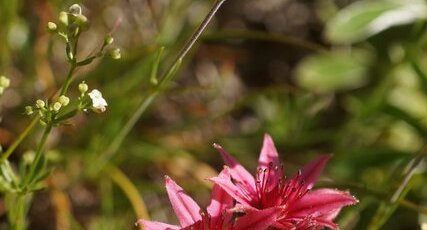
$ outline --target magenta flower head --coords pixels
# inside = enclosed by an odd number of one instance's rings
[[[238,202],[238,207],[243,210],[250,209],[266,210],[276,207],[281,207],[276,220],[270,227],[278,229],[317,229],[325,227],[333,229],[339,228],[333,221],[340,211],[342,207],[357,203],[359,201],[347,192],[334,189],[323,189],[311,190],[314,184],[330,157],[327,155],[323,155],[307,165],[294,176],[289,179],[285,178],[279,159],[278,154],[271,137],[266,134],[259,159],[259,164],[254,178],[247,170],[219,146],[215,143],[214,147],[218,150],[225,162],[226,166],[223,171],[219,176],[209,179],[223,189]]]
[[[143,225],[145,230],[252,230],[265,229],[276,221],[277,216],[281,209],[277,207],[261,210],[249,208],[244,211],[243,216],[237,219],[233,217],[233,212],[229,210],[233,207],[234,202],[232,197],[227,194],[220,186],[216,185],[214,186],[210,203],[207,208],[207,214],[205,214],[193,199],[185,193],[181,187],[176,184],[173,180],[166,176],[166,189],[173,209],[179,221],[180,226],[172,225],[154,221],[140,220],[136,223]],[[220,174],[221,177],[226,177],[225,172]]]

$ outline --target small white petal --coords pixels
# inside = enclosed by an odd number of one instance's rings
[[[102,94],[99,90],[95,89],[88,93],[88,94],[92,101],[92,105],[93,109],[97,112],[103,112],[106,110],[106,106],[108,105],[106,101],[102,96]]]

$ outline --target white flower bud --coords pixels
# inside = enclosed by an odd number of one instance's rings
[[[114,38],[110,35],[107,35],[104,42],[105,42],[106,45],[109,45],[113,43],[114,42]]]
[[[68,16],[66,12],[62,11],[59,13],[59,20],[63,25],[68,26]]]
[[[81,26],[87,25],[86,24],[88,20],[86,16],[82,15],[76,15],[76,23]]]
[[[78,85],[79,91],[83,94],[87,92],[88,90],[88,85],[84,82],[83,82]]]
[[[107,104],[106,100],[102,97],[102,93],[96,89],[94,89],[88,94],[92,101],[92,108],[95,112],[102,113],[100,112],[105,112]]]
[[[48,22],[47,27],[50,32],[55,32],[57,29],[57,25],[56,24],[52,22]]]
[[[28,165],[32,164],[34,160],[35,156],[35,153],[31,151],[27,151],[29,152],[25,152],[23,155],[23,161]]]
[[[59,103],[63,106],[67,106],[69,104],[70,100],[67,96],[63,95],[61,95],[58,100]]]
[[[2,75],[1,77],[0,75],[0,87],[7,88],[10,86],[10,79]]]
[[[57,112],[61,109],[62,105],[60,102],[55,102],[52,107],[52,109],[56,112]]]
[[[34,111],[33,110],[32,106],[26,106],[25,109],[25,113],[26,115],[30,115],[33,114]]]
[[[36,107],[40,109],[45,107],[45,102],[42,100],[38,99],[36,102]]]
[[[116,60],[121,58],[121,50],[119,48],[115,48],[117,49],[114,49],[110,51],[110,55],[113,59],[117,59]]]

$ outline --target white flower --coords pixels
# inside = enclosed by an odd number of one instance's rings
[[[94,111],[99,113],[104,112],[105,112],[107,104],[106,100],[102,97],[102,93],[99,90],[95,89],[88,93],[92,101],[92,107]]]

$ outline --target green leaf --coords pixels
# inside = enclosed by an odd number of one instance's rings
[[[368,52],[362,50],[342,51],[337,50],[333,52],[325,54],[319,54],[308,57],[301,62],[297,69],[297,80],[300,86],[309,90],[317,92],[332,92],[336,91],[356,88],[361,86],[367,81],[366,77],[370,63],[371,63],[372,57]]]
[[[358,42],[387,29],[394,26],[413,23],[414,21],[427,18],[427,4],[422,0],[413,0],[395,1],[389,0],[369,1],[367,0],[354,3],[340,11],[340,12],[327,23],[326,28],[326,36],[331,42],[348,44]]]

